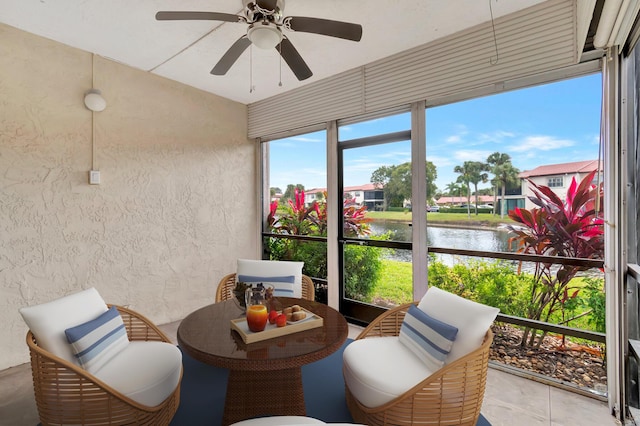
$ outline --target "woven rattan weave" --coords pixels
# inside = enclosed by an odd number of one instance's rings
[[[347,386],[346,391],[347,405],[355,422],[370,425],[464,425],[475,426],[480,414],[486,383],[489,355],[489,349],[493,339],[493,333],[488,329],[481,347],[459,359],[448,364],[402,395],[379,407],[366,407],[356,400]],[[407,311],[412,304],[408,303],[394,308],[382,314],[371,323],[356,339],[384,336],[397,336]]]
[[[154,407],[144,406],[129,398],[95,378],[85,370],[58,357],[39,347],[33,334],[29,331],[26,338],[30,353],[36,403],[42,426],[54,425],[168,425],[176,412],[180,399],[180,384],[164,402]],[[145,317],[129,309],[117,306],[122,317],[130,340],[158,341],[171,342],[154,324]]]

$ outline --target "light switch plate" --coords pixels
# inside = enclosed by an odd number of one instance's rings
[[[100,184],[100,171],[98,170],[93,170],[89,171],[89,183],[93,185],[97,185]]]

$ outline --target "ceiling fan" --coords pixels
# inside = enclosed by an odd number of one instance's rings
[[[304,80],[312,76],[312,72],[291,42],[282,32],[282,28],[292,31],[312,33],[356,41],[360,41],[362,34],[362,28],[359,24],[309,17],[283,17],[284,0],[243,0],[244,9],[241,15],[213,12],[181,11],[161,11],[156,14],[156,20],[210,20],[248,24],[247,34],[239,38],[226,52],[210,72],[214,75],[225,75],[243,52],[252,44],[259,48],[266,49],[276,48],[277,50],[299,80]]]

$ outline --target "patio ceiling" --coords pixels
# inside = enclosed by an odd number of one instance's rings
[[[284,16],[305,16],[359,23],[363,28],[362,41],[356,42],[313,34],[284,31],[312,70],[314,76],[302,82],[298,81],[285,63],[280,64],[276,50],[247,49],[224,77],[211,75],[210,71],[231,44],[246,32],[246,25],[213,21],[157,21],[154,14],[160,10],[181,10],[219,12],[236,14],[242,11],[242,0],[115,0],[111,1],[97,0],[0,0],[0,22],[113,60],[161,76],[246,104],[255,102],[371,62],[491,20],[491,13],[497,18],[537,4],[542,0],[459,0],[453,1],[431,0],[287,0],[284,9]],[[252,94],[249,90],[251,80],[255,89]],[[282,88],[278,86],[281,71]]]

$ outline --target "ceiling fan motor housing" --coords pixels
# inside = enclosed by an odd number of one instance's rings
[[[281,21],[284,8],[284,0],[265,0],[261,1],[251,0],[243,0],[246,17],[249,23],[254,23],[260,21],[265,21],[277,23]]]

